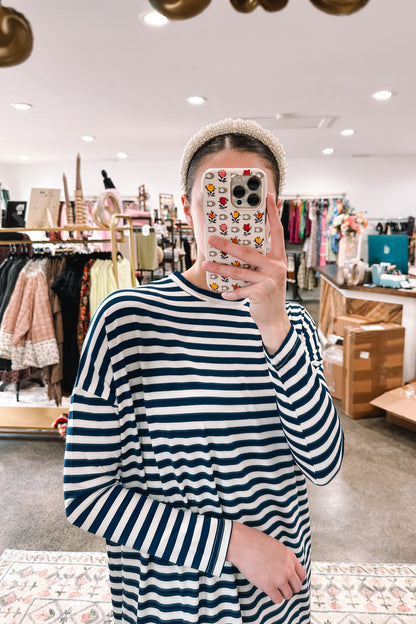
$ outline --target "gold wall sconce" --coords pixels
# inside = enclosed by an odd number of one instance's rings
[[[174,20],[188,19],[195,16],[205,10],[212,0],[150,0],[150,2],[156,10],[169,19]],[[316,8],[332,15],[349,15],[363,8],[370,0],[309,0]],[[270,12],[279,11],[287,6],[289,0],[230,0],[233,7],[238,11],[244,13],[252,12],[256,7],[261,6],[265,10]]]
[[[26,60],[31,54],[33,46],[33,36],[30,24],[26,18],[20,13],[9,7],[2,7],[0,2],[0,67],[6,67],[19,64]]]

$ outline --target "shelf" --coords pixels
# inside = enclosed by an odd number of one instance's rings
[[[0,406],[0,431],[8,430],[6,431],[16,430],[20,431],[25,430],[33,430],[39,433],[46,431],[52,433],[58,431],[52,427],[52,423],[63,413],[66,411],[64,407],[6,406]]]

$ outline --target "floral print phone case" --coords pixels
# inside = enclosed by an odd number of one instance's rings
[[[238,258],[222,252],[209,245],[207,240],[210,235],[215,235],[226,238],[239,245],[252,247],[264,254],[266,243],[266,211],[267,183],[266,174],[260,169],[256,168],[240,169],[209,169],[202,175],[202,197],[205,234],[205,256],[207,260],[252,269],[256,268],[244,263]],[[249,282],[222,277],[219,269],[218,273],[207,272],[207,283],[210,290],[221,293],[234,290],[245,285]]]

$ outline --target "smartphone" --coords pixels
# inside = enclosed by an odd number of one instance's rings
[[[256,268],[244,263],[238,258],[222,252],[214,248],[208,244],[208,236],[215,235],[226,238],[239,245],[252,247],[264,254],[266,250],[266,214],[267,180],[265,172],[257,168],[225,168],[221,169],[209,169],[202,175],[202,196],[205,242],[205,259],[222,264],[228,264],[250,269]],[[218,272],[207,272],[207,285],[210,290],[220,293],[232,291],[248,284],[249,282],[222,277],[220,267]]]

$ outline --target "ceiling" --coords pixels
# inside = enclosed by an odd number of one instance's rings
[[[78,151],[84,160],[114,160],[118,151],[126,152],[131,160],[177,160],[188,137],[203,124],[228,116],[261,118],[281,138],[289,157],[326,158],[321,149],[332,146],[336,152],[329,158],[363,156],[416,156],[416,141],[414,64],[416,60],[416,0],[370,0],[364,9],[348,17],[332,16],[318,10],[307,0],[290,0],[286,8],[271,14],[260,7],[250,14],[236,13],[228,0],[213,0],[208,8],[197,17],[156,28],[148,27],[137,17],[151,7],[148,0],[6,0],[6,4],[23,13],[31,23],[34,35],[34,52],[24,64],[0,70],[0,163],[21,165],[20,154],[29,155],[28,163],[73,160]],[[381,89],[391,89],[396,95],[387,102],[376,102],[370,95]],[[207,97],[205,104],[196,108],[188,104],[185,97],[197,94]],[[34,107],[25,113],[12,109],[12,102],[29,102]],[[339,132],[347,127],[357,130],[353,136],[343,137]],[[93,143],[83,143],[80,137],[87,134],[97,137]]]

